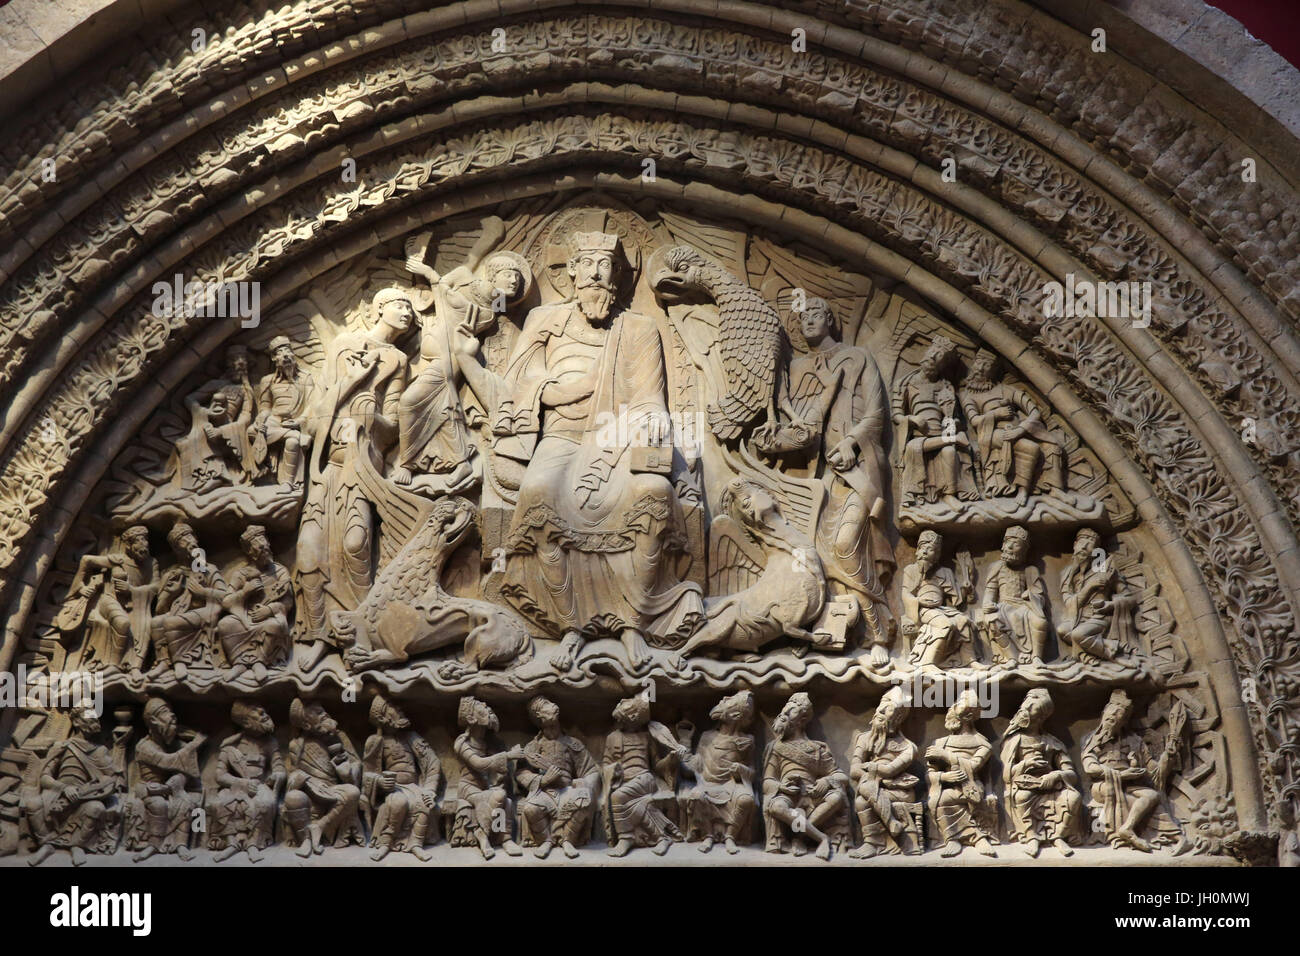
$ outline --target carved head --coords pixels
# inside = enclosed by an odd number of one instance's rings
[[[753,693],[745,690],[724,698],[715,705],[710,712],[710,717],[716,721],[722,721],[734,723],[738,726],[747,726],[752,722],[755,709],[755,702]]]
[[[1001,556],[1004,563],[1013,568],[1018,568],[1025,563],[1028,556],[1029,542],[1029,533],[1023,526],[1013,526],[1005,532],[1001,550]]]
[[[1134,705],[1128,694],[1122,689],[1117,689],[1112,692],[1103,711],[1100,719],[1097,733],[1102,740],[1113,739],[1119,735],[1132,714]]]
[[[651,278],[651,284],[657,296],[667,305],[694,300],[698,297],[708,297],[710,292],[709,283],[709,263],[701,253],[689,245],[680,245],[670,248],[662,257],[663,265]]]
[[[619,725],[626,728],[637,728],[645,725],[650,720],[650,702],[644,695],[638,695],[620,701],[613,710],[612,716]]]
[[[951,367],[952,363],[956,356],[956,348],[953,342],[944,335],[936,335],[922,357],[920,366],[931,380],[936,380],[942,377]]]
[[[483,701],[471,696],[461,698],[458,708],[458,724],[462,727],[485,727],[490,731],[494,732],[499,729],[499,720],[494,711]]]
[[[234,724],[242,730],[252,734],[265,736],[274,732],[274,724],[266,709],[255,701],[237,700],[232,704],[231,717]]]
[[[391,288],[382,290],[375,295],[372,301],[372,322],[374,326],[385,326],[393,330],[395,336],[399,336],[410,329],[415,319],[415,313],[408,293],[398,289]]]
[[[507,301],[515,302],[526,294],[528,284],[526,276],[523,271],[522,258],[512,253],[496,253],[488,258],[484,266],[484,274],[494,291],[498,290],[506,296]]]
[[[828,336],[834,340],[838,340],[839,336],[838,322],[829,304],[822,298],[809,298],[803,312],[799,314],[800,329],[805,340],[811,345],[816,345]]]
[[[370,722],[377,728],[396,731],[409,728],[410,722],[406,716],[396,705],[389,701],[382,695],[376,695],[372,701],[369,711]]]
[[[559,707],[547,697],[538,696],[531,699],[527,706],[527,711],[530,718],[537,727],[542,728],[553,727],[559,724]]]
[[[125,554],[139,564],[150,559],[149,539],[147,527],[139,525],[128,527],[121,535],[121,541]]]
[[[737,477],[730,480],[724,488],[720,498],[720,508],[722,512],[746,527],[753,528],[771,527],[779,517],[778,506],[774,498],[760,484],[743,478]]]
[[[99,720],[94,711],[81,708],[74,708],[70,713],[71,724],[75,732],[85,737],[90,738],[97,736],[100,732],[101,728]]]
[[[248,375],[248,349],[242,345],[230,345],[225,352],[225,359],[227,374],[233,379],[237,381]]]
[[[1073,546],[1073,555],[1080,560],[1086,560],[1099,546],[1100,538],[1098,532],[1093,529],[1084,527],[1078,531]]]
[[[168,533],[167,540],[177,558],[187,562],[199,547],[197,538],[191,526],[184,522],[176,522]]]
[[[262,566],[271,559],[272,553],[264,527],[259,525],[251,525],[240,535],[240,544],[245,554],[255,565]]]
[[[941,535],[936,531],[928,529],[921,533],[917,542],[915,557],[917,562],[927,568],[933,567],[939,560],[943,544]]]
[[[143,710],[144,720],[152,735],[167,745],[175,739],[178,725],[173,711],[166,701],[158,697],[151,697],[146,703]]]
[[[296,368],[296,357],[293,351],[291,342],[286,336],[278,335],[270,340],[268,347],[268,352],[275,367],[282,371],[288,371]]]
[[[599,322],[607,318],[613,309],[622,264],[621,243],[617,234],[598,232],[579,232],[574,235],[570,243],[570,253],[567,264],[568,273],[573,282],[578,305],[588,320]]]
[[[986,384],[996,381],[998,366],[998,358],[996,354],[984,349],[980,349],[972,361],[966,376],[966,383]]]
[[[443,544],[442,551],[444,556],[449,554],[475,529],[476,510],[473,504],[460,496],[442,497],[434,504],[426,521],[427,526],[436,529],[436,533]]]
[[[800,692],[792,695],[774,720],[772,729],[775,737],[783,740],[792,732],[801,732],[811,720],[814,712],[810,695]]]
[[[946,713],[944,723],[946,729],[951,732],[966,731],[973,729],[974,723],[981,710],[981,706],[976,695],[973,691],[965,691]]]
[[[304,703],[301,698],[297,698],[290,704],[290,722],[292,727],[304,733],[322,736],[330,736],[336,734],[338,729],[337,723],[319,703]]]
[[[1028,692],[1008,726],[1007,733],[1020,730],[1038,731],[1054,711],[1054,703],[1047,688],[1034,688]]]
[[[874,732],[887,736],[896,732],[910,711],[910,707],[902,688],[895,687],[883,695],[874,712],[871,725]]]

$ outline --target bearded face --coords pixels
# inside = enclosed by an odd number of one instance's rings
[[[410,722],[403,712],[393,705],[389,704],[382,709],[377,721],[381,727],[394,731],[408,729]]]
[[[583,252],[570,261],[569,270],[573,279],[578,306],[589,321],[598,322],[607,319],[613,307],[617,281],[617,271],[614,258],[610,253]]]
[[[538,698],[529,706],[529,714],[536,726],[542,728],[557,725],[559,717],[559,710],[557,705],[545,698]]]
[[[813,711],[810,699],[804,694],[800,693],[792,696],[774,721],[773,730],[777,737],[784,737],[790,731],[800,732],[811,719]]]
[[[312,705],[305,714],[305,729],[312,733],[323,736],[329,736],[337,733],[337,723],[325,710],[317,705]]]
[[[190,558],[199,548],[199,544],[193,532],[187,530],[174,536],[173,542],[173,549],[178,559],[184,561]]]
[[[989,387],[993,382],[994,360],[990,358],[984,358],[977,356],[972,362],[968,374],[968,381],[977,384],[982,387]]]
[[[170,708],[163,706],[152,714],[149,720],[149,725],[154,734],[162,741],[169,744],[174,740],[177,730],[177,721],[174,714]]]
[[[487,728],[490,732],[496,732],[499,728],[499,721],[496,715],[487,705],[480,702],[473,710],[471,717],[471,722],[475,725]]]
[[[274,724],[266,710],[261,707],[252,707],[240,717],[239,726],[249,733],[266,736],[274,732]]]
[[[260,566],[266,563],[271,556],[269,544],[264,535],[254,535],[245,544],[245,552],[251,561]]]
[[[932,567],[937,560],[939,544],[936,538],[924,535],[918,543],[916,554],[916,559],[918,563],[927,568]]]
[[[1001,556],[1004,562],[1013,567],[1017,567],[1024,562],[1027,552],[1027,540],[1019,536],[1009,536],[1004,539],[1001,551]]]
[[[76,710],[72,712],[71,721],[74,728],[85,737],[94,737],[100,733],[100,722],[93,712]]]
[[[275,351],[273,357],[273,361],[277,370],[282,374],[291,375],[296,371],[296,360],[291,347],[287,345],[280,345]]]
[[[148,537],[146,532],[141,529],[137,529],[124,535],[123,540],[124,549],[127,555],[138,563],[145,561],[150,557]]]
[[[1114,739],[1118,737],[1129,716],[1129,708],[1123,703],[1107,705],[1099,722],[1099,733],[1102,739]]]
[[[1098,543],[1098,537],[1094,534],[1084,531],[1079,534],[1076,538],[1073,551],[1075,557],[1082,560],[1091,555]]]

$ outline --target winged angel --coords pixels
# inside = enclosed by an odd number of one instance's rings
[[[502,622],[483,608],[447,607],[449,598],[437,579],[451,550],[414,547],[413,539],[458,543],[473,520],[470,506],[439,513],[433,502],[473,486],[480,476],[457,388],[463,376],[452,341],[462,333],[474,338],[528,290],[528,272],[517,256],[498,253],[485,262],[492,275],[474,276],[484,251],[501,237],[501,220],[488,220],[466,263],[442,276],[423,262],[427,236],[409,246],[407,269],[430,280],[429,292],[412,289],[399,276],[342,274],[312,294],[316,305],[338,317],[337,303],[361,300],[364,285],[379,279],[389,285],[374,296],[367,322],[325,320],[318,330],[327,338],[321,398],[316,407],[308,490],[298,540],[299,664],[305,671],[314,668],[332,645],[343,645],[353,667],[405,662],[413,654],[461,642],[490,619],[494,628]],[[420,361],[414,368],[402,342],[420,314]],[[395,614],[402,608],[410,611],[398,629],[374,626],[380,608]],[[499,662],[503,654],[470,652],[474,664]],[[509,645],[522,653],[526,634],[512,626]],[[393,573],[375,574],[397,563]],[[346,330],[327,337],[340,323]],[[493,308],[499,295],[503,309]]]

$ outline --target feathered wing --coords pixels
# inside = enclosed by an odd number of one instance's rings
[[[802,532],[810,542],[815,540],[816,528],[825,496],[824,484],[816,478],[799,478],[769,467],[756,458],[746,445],[742,445],[738,450],[738,456],[732,460],[741,476],[762,486],[772,495],[785,519]]]
[[[719,309],[721,354],[727,392],[708,411],[710,427],[720,440],[727,441],[739,438],[744,429],[772,404],[777,390],[785,338],[779,315],[762,297],[760,293],[724,272],[722,280],[714,286],[714,297]]]
[[[822,298],[828,302],[846,331],[846,342],[851,339],[852,330],[857,329],[872,291],[873,283],[869,278],[829,264],[814,261],[806,254],[798,255],[766,239],[756,237],[751,244],[746,269],[749,284],[760,290],[766,300],[775,304],[782,315],[786,315],[790,322],[785,328],[790,340],[800,350],[806,348],[789,307],[791,294],[797,288],[802,290],[807,298]]]
[[[310,320],[322,341],[323,351],[327,351],[330,343],[339,333],[364,326],[369,306],[365,293],[371,281],[369,270],[345,264],[322,275],[312,287],[308,294],[308,300],[318,313]]]
[[[379,474],[374,468],[368,456],[358,450],[355,456],[357,474],[366,497],[373,502],[381,523],[379,539],[381,568],[391,562],[398,552],[412,537],[428,516],[434,504],[431,500],[397,484]]]
[[[751,540],[742,527],[733,519],[725,515],[714,518],[710,526],[709,567],[708,585],[710,595],[727,595],[743,590],[758,580],[764,568],[765,556],[761,548]]]

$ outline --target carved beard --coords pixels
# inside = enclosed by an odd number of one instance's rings
[[[255,719],[249,718],[243,726],[244,730],[251,735],[256,736],[267,736],[274,732],[274,726],[269,717]]]
[[[277,362],[276,367],[278,372],[283,376],[287,378],[293,378],[296,372],[296,360],[293,356],[289,356]]]
[[[588,320],[594,322],[599,322],[607,319],[612,309],[614,298],[614,289],[593,283],[576,290],[578,306]]]
[[[883,753],[886,744],[891,734],[888,720],[878,717],[873,717],[868,730],[866,740],[866,752],[873,757],[878,756]]]

